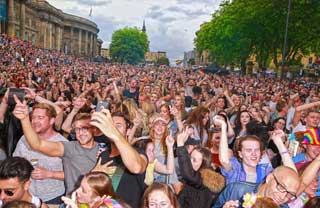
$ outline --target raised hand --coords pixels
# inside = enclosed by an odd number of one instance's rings
[[[170,111],[171,116],[172,115],[177,119],[181,119],[181,114],[174,105],[170,105],[169,107]]]
[[[165,140],[166,143],[166,145],[169,149],[169,147],[172,148],[173,148],[175,140],[174,139],[172,135],[171,134],[166,137],[166,142]]]
[[[102,165],[101,162],[101,157],[100,157],[96,165],[91,171],[92,172],[103,172],[107,174],[107,175],[111,175],[114,174],[115,170],[116,170],[116,166],[110,166],[113,162],[112,160]]]
[[[227,126],[226,122],[225,121],[221,116],[217,115],[213,118],[213,123],[216,125],[220,125],[222,128]]]
[[[36,94],[32,89],[25,87],[21,87],[21,89],[24,89],[26,94],[25,97],[30,99],[34,100],[36,96]]]
[[[16,103],[16,105],[13,112],[14,116],[20,120],[29,119],[29,114],[28,107],[25,100],[22,102],[18,99],[16,95],[13,95],[14,99]]]
[[[180,146],[184,146],[185,143],[189,136],[188,130],[186,129],[182,130],[184,131],[178,133],[177,138],[177,145]]]
[[[281,130],[274,130],[272,133],[271,138],[274,142],[276,144],[283,143],[283,142],[286,138],[286,134]]]
[[[112,117],[110,111],[106,109],[104,109],[100,112],[94,112],[92,115],[90,124],[96,127],[101,130],[101,132],[111,139],[114,142],[118,141],[119,139],[123,137],[116,127],[114,125]]]

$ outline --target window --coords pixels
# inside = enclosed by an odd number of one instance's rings
[[[24,36],[24,40],[28,40],[28,32],[25,32]]]

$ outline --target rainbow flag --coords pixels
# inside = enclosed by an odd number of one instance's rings
[[[310,128],[312,129],[308,129],[304,134],[304,139],[302,143],[305,144],[316,145],[320,145],[320,129],[318,128]]]
[[[180,65],[182,62],[183,61],[179,59],[177,60],[176,61],[176,65]]]

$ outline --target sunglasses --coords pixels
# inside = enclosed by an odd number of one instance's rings
[[[2,189],[0,189],[0,196],[3,190],[4,192],[7,196],[13,196],[14,194],[14,192],[10,190]]]

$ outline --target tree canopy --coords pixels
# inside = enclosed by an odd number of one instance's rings
[[[122,63],[136,64],[144,60],[145,53],[148,51],[149,45],[147,34],[143,32],[136,28],[125,28],[117,30],[113,33],[112,37],[112,41],[110,45],[110,55],[114,61]]]
[[[220,9],[213,14],[210,22],[204,23],[196,34],[195,44],[198,51],[208,50],[213,60],[219,64],[228,64],[233,63],[240,64],[243,68],[250,56],[255,54],[258,64],[262,67],[266,67],[273,58],[275,66],[278,67],[278,58],[281,54],[283,47],[286,19],[288,8],[288,0],[233,0],[231,1],[225,1],[220,5]],[[320,19],[320,1],[316,0],[292,0],[291,4],[290,19],[288,27],[288,36],[285,59],[288,64],[292,63],[303,55],[308,55],[312,52],[319,52],[320,46],[320,29],[319,25]]]

